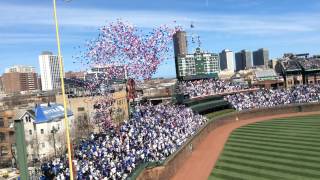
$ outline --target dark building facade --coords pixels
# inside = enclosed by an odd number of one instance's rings
[[[236,71],[244,70],[245,68],[245,64],[244,60],[242,56],[242,53],[241,52],[237,52],[236,54],[235,52],[235,59],[236,67]]]
[[[175,62],[176,76],[178,79],[180,72],[179,74],[178,59],[186,56],[188,52],[187,45],[187,41],[186,32],[184,31],[177,31],[173,36],[174,54]]]
[[[242,50],[242,51],[235,53],[236,70],[237,71],[238,71],[251,68],[252,66],[252,55],[251,51],[246,50]]]
[[[174,50],[175,57],[183,56],[187,55],[188,51],[187,46],[187,41],[186,32],[184,31],[180,31],[176,32],[173,36]]]
[[[268,67],[269,55],[269,50],[264,48],[260,48],[262,49],[258,49],[258,50],[253,52],[253,65],[256,66],[264,66],[266,68]]]

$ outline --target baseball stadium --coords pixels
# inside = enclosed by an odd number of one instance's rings
[[[304,74],[304,70],[300,68],[302,82],[295,80],[293,85],[274,88],[267,88],[219,79],[210,77],[206,78],[187,80],[179,80],[175,85],[175,93],[171,101],[159,102],[151,102],[137,105],[130,119],[116,127],[110,127],[107,133],[92,134],[88,139],[84,139],[75,146],[74,155],[77,179],[104,177],[114,179],[233,179],[319,179],[320,157],[319,151],[320,147],[320,128],[319,124],[320,116],[320,85],[311,83],[307,78],[318,79],[317,72],[312,76]],[[42,163],[43,178],[58,178],[68,177],[66,158],[60,157],[50,162]],[[290,59],[298,64],[302,61],[298,59]],[[285,59],[277,63],[284,65]]]
[[[248,0],[236,0],[204,1],[186,0],[139,1],[57,0],[45,1],[33,0],[26,2],[14,0],[0,3],[1,15],[0,22],[1,28],[0,81],[0,179],[35,180],[320,180],[320,61],[319,46],[320,34],[319,13],[320,3],[316,0],[309,0],[307,4],[297,0],[284,1]]]
[[[101,94],[101,87],[106,81],[107,77],[105,72],[126,72],[110,66],[94,76],[92,80],[82,81],[78,87],[91,88],[86,96],[97,95],[104,97],[94,104],[96,111],[95,122],[103,127],[103,131],[96,132],[74,143],[72,157],[73,164],[72,175],[78,179],[112,179],[165,180],[169,179],[180,180],[222,179],[226,180],[291,179],[320,179],[320,154],[316,152],[320,151],[320,128],[319,123],[320,109],[320,59],[316,57],[309,57],[309,54],[285,54],[283,58],[278,60],[274,68],[269,68],[265,65],[259,70],[252,69],[247,75],[238,71],[235,76],[222,79],[217,73],[219,66],[217,54],[202,52],[198,47],[194,54],[187,54],[187,45],[186,32],[176,29],[173,39],[176,69],[176,80],[171,94],[164,98],[160,97],[135,102],[136,84],[133,79],[128,81],[127,88],[128,97],[134,102],[128,119],[114,126],[110,120],[112,97]],[[41,163],[42,179],[68,179],[71,175],[67,164],[69,160],[65,154]],[[94,51],[91,56],[104,58],[105,54]],[[121,29],[128,28],[126,24],[119,22],[115,26]],[[135,68],[134,76],[139,76],[140,69]],[[110,28],[111,33],[115,34],[120,32],[112,32],[117,28]],[[78,79],[72,86],[79,84]],[[95,43],[92,48],[98,48]],[[102,90],[108,92],[107,87]],[[248,77],[252,77],[248,82]],[[162,33],[166,31],[161,29]]]

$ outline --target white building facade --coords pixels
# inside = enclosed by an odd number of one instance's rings
[[[19,65],[15,65],[11,67],[5,69],[5,73],[17,72],[22,73],[34,73],[36,72],[35,67],[31,66]]]
[[[20,118],[24,123],[24,128],[26,144],[28,162],[32,162],[34,160],[40,160],[44,158],[50,157],[63,153],[66,148],[66,129],[64,123],[64,109],[62,105],[58,104],[42,104],[37,106],[31,110],[27,110]],[[72,133],[74,129],[74,117],[72,112],[68,110],[68,116],[69,126]]]
[[[198,76],[207,77],[215,76],[216,74],[220,72],[219,55],[215,53],[202,52],[199,47],[197,48],[194,54],[188,54],[184,56],[178,57],[176,59],[176,66],[178,73],[177,72],[177,77],[178,79],[182,79],[186,77]]]
[[[58,56],[54,55],[50,52],[43,52],[39,57],[40,72],[41,76],[41,81],[42,89],[43,91],[47,91],[59,89],[61,88],[60,73],[60,67],[59,60]]]
[[[225,49],[219,54],[220,58],[220,66],[221,70],[234,71],[235,71],[234,54],[231,50],[227,49]]]

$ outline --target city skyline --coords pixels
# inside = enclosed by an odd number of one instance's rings
[[[320,54],[318,47],[320,38],[320,24],[318,20],[320,14],[314,11],[320,7],[320,3],[316,1],[302,4],[297,1],[272,1],[226,0],[217,2],[211,1],[206,2],[192,1],[169,1],[155,2],[151,4],[144,0],[140,0],[134,3],[123,0],[115,2],[94,1],[86,2],[82,0],[75,0],[70,2],[58,1],[58,12],[61,28],[62,54],[65,60],[65,71],[71,70],[76,71],[83,70],[79,64],[74,64],[71,56],[77,56],[80,52],[76,47],[85,45],[86,40],[97,38],[99,27],[118,18],[131,22],[144,30],[163,24],[171,24],[175,21],[185,27],[187,33],[200,35],[201,41],[201,49],[211,52],[217,53],[226,48],[236,52],[244,49],[255,50],[263,47],[270,49],[270,58],[280,57],[286,52]],[[2,26],[0,33],[1,40],[0,45],[0,74],[4,73],[6,67],[21,64],[34,66],[39,73],[38,55],[43,51],[48,50],[56,54],[56,49],[51,2],[44,2],[37,0],[26,3],[22,1],[14,0],[9,3],[0,2],[1,15],[0,22]],[[172,50],[172,58],[163,63],[156,76],[175,77],[174,60]],[[189,52],[193,52],[196,47],[195,44],[189,48]],[[192,22],[195,28],[189,28]]]

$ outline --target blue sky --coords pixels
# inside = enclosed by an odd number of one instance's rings
[[[162,24],[170,24],[174,21],[184,26],[189,34],[198,34],[201,39],[201,48],[208,51],[217,53],[226,48],[236,51],[243,49],[255,50],[262,47],[269,48],[271,58],[281,57],[286,52],[320,54],[320,0],[298,0],[160,0],[156,1],[144,0],[73,0],[69,2],[57,0],[63,56],[65,61],[65,70],[83,70],[79,64],[74,64],[72,57],[81,53],[74,47],[83,46],[87,40],[97,37],[99,27],[118,18],[129,21],[141,28],[146,30]],[[39,69],[38,56],[44,50],[56,51],[52,6],[52,0],[1,0],[0,5],[0,74],[4,73],[4,68],[16,64],[32,65]],[[156,76],[174,77],[175,75],[173,59],[169,59],[160,67]],[[195,48],[195,44],[190,44],[189,48],[190,52]],[[196,26],[192,29],[189,28],[191,21]]]

